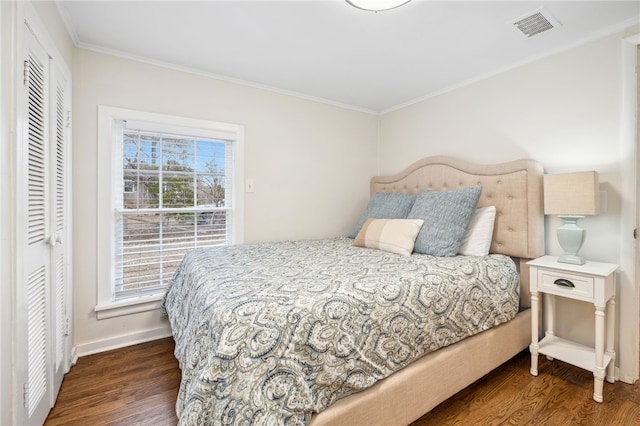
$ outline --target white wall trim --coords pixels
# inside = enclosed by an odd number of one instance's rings
[[[73,26],[72,21],[65,7],[62,6],[61,3],[56,1],[55,6],[62,21],[67,31],[75,46],[77,46],[80,42],[79,36],[78,36],[77,32]]]
[[[169,132],[177,128],[182,129],[189,134],[197,134],[201,131],[204,137],[209,133],[232,139],[234,186],[231,212],[233,224],[232,242],[235,244],[244,242],[244,125],[218,122],[100,105],[98,105],[98,150],[97,161],[98,196],[97,271],[97,298],[95,310],[99,319],[110,318],[159,308],[160,297],[140,298],[118,302],[113,299],[115,276],[113,253],[115,243],[112,225],[114,209],[112,191],[115,161],[119,158],[114,150],[119,149],[113,141],[115,120],[123,120],[144,122],[146,127]]]
[[[0,2],[0,67],[0,206],[10,206],[14,204],[13,191],[13,158],[12,148],[15,138],[15,84],[16,42],[15,35],[16,19],[16,6],[14,2]],[[14,306],[13,285],[15,281],[13,277],[15,260],[13,246],[12,215],[13,209],[5,208],[0,210],[0,298],[2,302],[0,310],[0,338],[3,342],[0,346],[0,424],[14,424],[14,371],[13,367],[14,335],[13,316]]]
[[[565,46],[533,56],[519,62],[475,77],[424,95],[420,97],[383,110],[376,114],[383,115],[421,102],[470,85],[496,76],[544,58],[558,54],[624,30],[638,23],[634,18],[615,25],[598,32],[590,35],[590,36]]]
[[[245,80],[217,74],[189,67],[174,64],[138,55],[132,54],[87,43],[79,42],[76,47],[82,49],[106,55],[118,57],[129,60],[173,70],[218,80],[239,85],[258,89],[319,103],[369,114],[378,115],[378,111],[368,109],[346,104],[331,100],[301,93],[278,88]]]
[[[626,339],[619,339],[619,353],[617,358],[622,361],[621,357],[629,361],[620,369],[619,380],[628,383],[635,383],[639,378],[640,336],[640,284],[637,279],[638,273],[636,269],[637,254],[637,240],[632,239],[632,230],[638,226],[638,217],[637,208],[638,202],[637,171],[638,157],[637,147],[638,143],[638,130],[636,125],[638,118],[637,104],[638,100],[638,92],[636,71],[637,59],[637,49],[640,44],[640,34],[635,34],[622,40],[622,86],[622,100],[620,122],[620,126],[622,170],[632,170],[634,173],[622,173],[621,184],[622,199],[626,200],[621,207],[620,227],[621,227],[619,285],[632,288],[633,300],[624,300],[618,298],[617,303],[620,308],[616,310],[628,309],[624,316],[629,319],[629,323],[621,324],[618,329],[626,328]]]
[[[146,297],[142,297],[134,299],[127,299],[123,301],[110,303],[102,305],[96,305],[94,309],[98,320],[106,319],[131,314],[161,309],[161,301],[164,295],[153,295]]]
[[[637,23],[634,18],[622,22],[603,29],[600,31],[566,46],[531,57],[514,65],[496,70],[480,76],[417,98],[382,110],[373,110],[326,99],[240,79],[208,72],[198,69],[179,65],[103,47],[81,41],[74,28],[67,12],[60,5],[56,4],[66,28],[76,47],[82,49],[108,55],[197,75],[290,96],[351,110],[376,115],[382,115],[418,103],[422,101],[457,89],[494,76],[529,63],[576,47],[623,30]]]
[[[122,335],[105,339],[92,341],[76,346],[76,356],[80,357],[112,350],[147,342],[173,336],[168,321],[166,326],[134,333]]]

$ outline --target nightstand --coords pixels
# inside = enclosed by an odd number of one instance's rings
[[[604,379],[611,383],[615,381],[614,371],[615,365],[614,337],[615,333],[615,275],[618,265],[613,264],[587,261],[584,265],[576,265],[557,262],[557,256],[544,256],[526,263],[530,266],[530,280],[532,320],[532,341],[530,346],[531,358],[531,375],[538,376],[538,354],[546,355],[550,359],[557,359],[593,372],[594,378],[594,388],[593,399],[598,402],[603,402],[602,392]],[[595,306],[595,348],[579,344],[554,335],[555,298],[559,296],[590,303]],[[543,339],[538,342],[539,330],[539,296],[542,292],[544,299],[543,312],[545,316],[547,328]]]

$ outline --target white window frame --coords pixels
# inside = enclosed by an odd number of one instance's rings
[[[146,130],[152,130],[169,133],[190,134],[232,140],[233,172],[233,185],[231,202],[232,208],[227,212],[233,225],[229,235],[230,244],[238,244],[244,241],[244,126],[126,109],[104,106],[98,106],[98,130],[97,175],[98,179],[97,204],[98,209],[97,220],[98,224],[97,237],[97,303],[95,310],[98,319],[102,319],[152,310],[159,309],[163,294],[156,294],[115,301],[115,261],[114,257],[115,237],[114,227],[115,211],[113,192],[114,172],[122,160],[117,145],[113,143],[115,136],[116,122],[121,120],[143,122]]]

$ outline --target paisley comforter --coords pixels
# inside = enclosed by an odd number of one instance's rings
[[[300,242],[286,242],[197,249],[185,256],[163,300],[163,308],[168,315],[176,344],[175,354],[183,372],[176,409],[181,425],[262,424],[307,424],[314,412],[320,412],[338,399],[366,388],[425,354],[512,319],[518,311],[519,281],[515,266],[510,258],[502,256],[439,258],[426,255],[403,256],[378,250],[353,247],[349,238]]]

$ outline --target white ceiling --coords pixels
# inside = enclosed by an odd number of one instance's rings
[[[397,9],[376,13],[359,10],[340,0],[306,1],[237,1],[57,1],[58,6],[77,46],[172,66],[233,81],[316,99],[370,112],[383,112],[628,27],[640,22],[640,1],[440,1],[415,0]],[[509,23],[536,10],[543,6],[562,26],[527,39]]]

